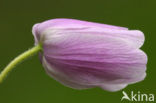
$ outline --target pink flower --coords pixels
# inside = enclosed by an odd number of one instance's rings
[[[129,84],[135,83],[140,81],[144,79],[146,75],[146,71],[147,57],[145,53],[139,49],[143,45],[144,41],[144,35],[141,31],[137,30],[129,30],[126,28],[96,23],[71,19],[53,19],[34,25],[33,29],[33,33],[35,38],[35,44],[42,43],[43,45],[43,52],[39,54],[41,57],[41,61],[47,73],[52,77],[63,84],[69,87],[79,89],[91,88],[96,87],[100,87],[105,90],[112,91],[117,91],[124,88]]]

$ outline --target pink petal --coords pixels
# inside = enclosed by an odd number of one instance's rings
[[[107,90],[113,92],[118,91],[126,87],[128,85],[126,84],[102,84],[100,87],[105,90]]]
[[[55,67],[49,64],[45,58],[43,56],[42,63],[43,61],[43,65],[45,69],[47,74],[56,80],[60,82],[66,86],[69,87],[77,89],[84,89],[91,88],[95,87],[91,85],[85,85],[68,80],[70,79],[64,78],[64,74],[60,73],[62,72],[57,71],[57,67],[55,70]]]
[[[77,20],[73,19],[63,19],[59,18],[61,19],[56,19],[48,20],[44,22],[40,23],[34,25],[32,31],[34,35],[36,41],[38,39],[39,41],[40,37],[40,34],[47,29],[52,28],[50,27],[57,28],[68,28],[66,29],[73,28],[71,29],[75,28],[77,29],[77,28],[81,29],[82,28],[86,28],[90,27],[95,28],[97,27],[102,28],[112,29],[123,30],[128,30],[128,28],[116,26],[104,24],[90,22]]]

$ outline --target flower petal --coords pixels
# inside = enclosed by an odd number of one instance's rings
[[[45,29],[53,27],[54,28],[77,28],[92,27],[97,27],[111,29],[126,30],[128,30],[128,28],[116,26],[104,24],[97,23],[84,21],[80,20],[70,19],[65,19],[61,18],[63,19],[59,18],[61,19],[54,19],[48,20],[44,22],[37,24],[39,26],[36,28],[36,24],[33,28],[33,31],[37,31],[35,29],[38,29],[40,33],[44,31]]]
[[[113,92],[118,91],[126,87],[128,85],[126,84],[104,84],[100,86],[102,89],[107,90]]]
[[[33,29],[33,33],[36,39],[40,40],[41,35],[46,34],[47,36],[49,39],[49,35],[47,35],[48,32],[50,35],[50,36],[54,36],[51,34],[56,34],[54,35],[61,34],[73,34],[74,32],[75,36],[77,34],[87,34],[85,33],[92,34],[100,34],[108,36],[116,36],[116,37],[124,39],[129,41],[138,48],[140,48],[142,45],[144,41],[144,36],[142,32],[137,30],[129,30],[126,28],[114,26],[103,24],[89,22],[77,20],[69,19],[53,19],[45,22],[34,25]]]
[[[96,85],[88,85],[90,84],[82,85],[83,84],[73,82],[68,79],[65,78],[61,75],[63,74],[58,73],[57,68],[55,70],[55,67],[51,66],[43,56],[42,63],[43,61],[43,66],[44,66],[47,73],[47,74],[56,80],[60,82],[66,86],[69,87],[77,89],[84,89],[96,87],[98,85],[94,86]],[[98,86],[105,90],[110,91],[112,92],[117,91],[126,87],[128,85],[126,84],[109,84],[103,83],[105,84],[101,84]]]
[[[74,82],[71,81],[65,78],[64,77],[61,72],[59,72],[56,70],[58,69],[48,63],[46,59],[43,57],[42,62],[47,74],[56,80],[60,82],[66,86],[69,87],[77,89],[83,89],[92,88],[96,86],[89,85],[85,85]]]

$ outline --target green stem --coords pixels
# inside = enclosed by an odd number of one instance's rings
[[[0,74],[0,83],[2,83],[4,79],[8,74],[15,66],[19,64],[26,59],[32,56],[42,50],[42,48],[41,44],[39,44],[30,49],[21,54],[9,63],[3,70]]]

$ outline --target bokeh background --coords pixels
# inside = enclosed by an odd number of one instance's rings
[[[36,23],[41,22],[48,19],[59,18],[70,18],[91,21],[120,26],[127,27],[131,29],[139,29],[145,33],[146,40],[144,45],[141,49],[145,51],[148,55],[147,76],[145,80],[141,82],[131,85],[124,89],[129,95],[131,91],[145,93],[152,93],[156,95],[156,62],[155,64],[156,58],[156,0],[0,0],[0,71],[15,57],[29,48],[33,46],[34,42],[33,37],[31,32],[32,26]],[[0,86],[0,103],[119,103],[121,99],[122,95],[122,91],[112,93],[101,90],[103,89],[96,88],[85,90],[75,90],[64,86],[54,80],[45,74],[44,69],[40,63],[37,55],[19,65],[13,70],[5,81]]]

